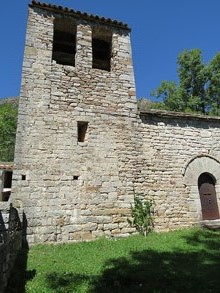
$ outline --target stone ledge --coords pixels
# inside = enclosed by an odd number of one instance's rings
[[[203,227],[207,228],[211,230],[220,230],[220,219],[215,219],[217,220],[204,220],[199,222],[199,224]]]

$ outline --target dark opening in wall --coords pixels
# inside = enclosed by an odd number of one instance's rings
[[[21,175],[21,179],[22,181],[26,180],[26,175]]]
[[[73,180],[78,180],[79,179],[79,175],[74,175],[73,178]]]
[[[12,184],[12,176],[13,172],[11,171],[5,171],[4,174],[4,187],[7,188],[11,188]]]
[[[3,174],[3,182],[2,197],[2,201],[8,201],[9,198],[11,193],[12,180],[12,176],[13,172],[11,171],[4,171]]]
[[[93,65],[92,63],[93,68],[101,69],[103,70],[110,71],[111,67],[111,59],[112,39],[112,34],[110,31],[103,29],[98,28],[94,28],[93,30],[92,37],[92,45],[93,61]]]
[[[88,126],[88,122],[80,121],[78,121],[77,124],[77,130],[78,138],[78,142],[84,142],[86,139],[87,130]]]
[[[54,29],[53,44],[53,48],[52,59],[56,61],[57,63],[65,65],[70,65],[75,66],[76,41],[76,26],[71,20],[64,18],[57,18],[54,22]]]

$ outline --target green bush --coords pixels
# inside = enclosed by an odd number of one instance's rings
[[[141,200],[138,196],[134,196],[134,205],[131,204],[131,213],[132,219],[128,219],[129,224],[133,227],[135,227],[137,231],[145,236],[153,229],[153,202],[150,200]]]

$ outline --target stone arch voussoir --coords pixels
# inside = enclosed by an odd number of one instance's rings
[[[205,155],[201,155],[196,157],[195,157],[188,162],[183,171],[184,181],[184,183],[188,186],[193,186],[197,185],[198,180],[199,176],[203,173],[209,173],[213,175],[211,176],[215,176],[216,182],[220,182],[220,163],[218,160],[211,156]]]
[[[188,200],[188,206],[191,217],[191,220],[195,222],[199,222],[203,220],[203,217],[201,204],[198,186],[198,180],[201,174],[206,173],[215,179],[215,186],[218,197],[217,200],[219,203],[220,199],[220,171],[219,173],[220,167],[220,162],[212,156],[206,155],[200,155],[195,157],[188,161],[183,170],[184,182],[187,187],[189,193]]]

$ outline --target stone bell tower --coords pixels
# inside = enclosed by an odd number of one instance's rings
[[[15,167],[11,200],[14,206],[23,210],[27,220],[27,238],[30,243],[59,241],[63,242],[90,239],[101,236],[127,235],[133,231],[127,224],[127,218],[133,197],[133,175],[136,152],[135,143],[135,132],[137,115],[135,89],[130,40],[130,30],[125,23],[57,6],[33,1],[29,6],[29,11],[23,67],[15,156]]]

